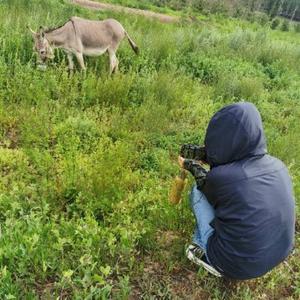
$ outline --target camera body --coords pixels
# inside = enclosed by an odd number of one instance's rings
[[[206,150],[204,146],[200,146],[192,144],[183,144],[180,151],[180,156],[181,156],[186,159],[199,160],[206,162],[207,161],[207,157]]]

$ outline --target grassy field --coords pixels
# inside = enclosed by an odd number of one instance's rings
[[[211,17],[200,22],[168,25],[134,16],[89,11],[66,4],[61,0],[2,0],[0,4],[0,241],[0,299],[246,299],[300,299],[300,254],[298,249],[287,261],[262,278],[244,282],[236,282],[216,279],[191,265],[185,257],[184,251],[191,238],[194,222],[188,203],[188,190],[181,205],[175,207],[168,204],[168,192],[174,177],[178,172],[176,159],[181,143],[201,143],[208,122],[213,113],[225,104],[246,99],[256,104],[262,115],[268,141],[269,152],[286,163],[293,178],[296,198],[299,204],[300,190],[300,69],[300,34],[292,32],[285,33],[240,20]],[[97,20],[112,17],[119,19],[141,49],[140,55],[136,57],[125,40],[118,52],[121,73],[108,77],[108,57],[87,59],[88,70],[86,74],[78,72],[70,77],[66,70],[66,57],[61,51],[56,51],[56,58],[45,72],[37,71],[31,36],[26,29],[27,23],[34,29],[41,25],[50,27],[64,23],[72,14]],[[296,239],[296,247],[300,246],[299,224]]]

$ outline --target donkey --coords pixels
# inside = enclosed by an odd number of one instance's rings
[[[100,56],[106,52],[109,54],[110,66],[110,74],[111,74],[117,71],[119,62],[116,56],[117,51],[121,41],[126,37],[131,47],[136,54],[138,54],[139,49],[121,24],[117,20],[111,19],[100,21],[89,20],[77,17],[72,17],[63,25],[56,28],[45,30],[40,26],[39,32],[35,32],[28,27],[32,34],[34,39],[34,48],[37,52],[40,60],[45,64],[46,60],[54,58],[53,49],[56,48],[61,48],[66,52],[68,59],[68,67],[71,72],[74,68],[73,56],[75,56],[82,70],[86,69],[83,56]]]

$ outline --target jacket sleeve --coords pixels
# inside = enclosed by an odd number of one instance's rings
[[[190,159],[186,159],[184,162],[184,168],[190,172],[193,176],[195,179],[197,187],[199,190],[203,190],[202,189],[205,184],[206,177],[208,172],[198,163],[195,161]]]

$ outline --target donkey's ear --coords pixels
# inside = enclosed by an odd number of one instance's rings
[[[27,25],[27,29],[30,31],[33,36],[36,36],[38,34],[32,30],[29,26],[30,25]]]
[[[39,28],[39,32],[41,37],[44,38],[45,34],[44,32],[45,30],[43,26],[40,26]]]

